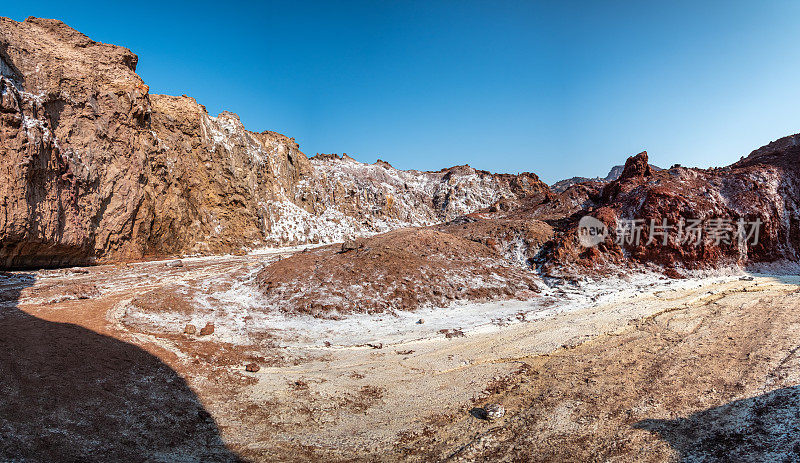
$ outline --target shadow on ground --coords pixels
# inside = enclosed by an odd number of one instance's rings
[[[658,434],[678,452],[682,461],[692,461],[791,462],[800,459],[800,385],[776,390],[760,396],[736,401],[696,413],[686,418],[670,420],[647,419],[634,424],[634,428],[647,430]]]
[[[215,422],[182,378],[156,357],[133,345],[94,332],[73,324],[49,322],[29,315],[17,308],[20,292],[36,281],[31,274],[0,274],[0,461],[52,462],[122,461],[135,462],[189,461],[234,462],[242,461],[224,445]]]

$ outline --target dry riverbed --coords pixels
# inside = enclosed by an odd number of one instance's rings
[[[251,280],[261,268],[291,251],[284,250],[249,256],[185,259],[178,263],[150,262],[82,269],[5,273],[0,278],[5,295],[3,311],[17,310],[46,322],[70,323],[150,352],[183,378],[216,423],[227,447],[247,460],[430,460],[553,461],[577,460],[660,461],[738,451],[742,459],[780,458],[800,440],[794,422],[800,402],[793,388],[800,379],[800,359],[794,355],[800,345],[798,277],[721,275],[688,280],[663,280],[648,276],[549,290],[534,301],[458,305],[452,308],[324,320],[283,316],[261,306]],[[492,423],[482,419],[476,410],[489,403],[503,403],[506,416]]]

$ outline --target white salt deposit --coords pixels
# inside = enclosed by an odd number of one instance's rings
[[[240,259],[242,264],[237,271],[220,271],[214,267],[219,257],[184,259],[190,270],[175,270],[175,275],[165,275],[160,281],[172,284],[175,291],[189,295],[194,309],[193,314],[171,313],[145,313],[128,302],[115,313],[124,323],[145,326],[151,331],[180,333],[188,322],[200,327],[210,322],[215,325],[214,339],[241,345],[256,344],[268,334],[281,347],[349,348],[379,343],[388,345],[441,337],[441,330],[460,330],[466,335],[496,331],[513,324],[530,322],[577,309],[623,304],[643,296],[659,297],[672,291],[679,291],[729,282],[744,274],[740,269],[732,268],[708,272],[697,272],[688,279],[668,279],[656,273],[639,273],[627,276],[593,280],[587,278],[576,284],[561,282],[540,285],[546,289],[536,298],[523,301],[514,300],[479,303],[457,303],[447,307],[430,307],[411,312],[398,311],[374,315],[358,314],[332,315],[331,319],[320,319],[307,315],[287,314],[267,304],[255,281],[259,271],[286,249],[266,249],[255,252],[252,256],[228,259]],[[201,263],[199,271],[190,278],[178,276],[184,271],[194,272],[191,263]],[[146,267],[163,263],[139,264]],[[416,322],[421,318],[425,319],[424,325]]]

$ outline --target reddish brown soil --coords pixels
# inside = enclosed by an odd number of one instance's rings
[[[344,251],[342,246],[332,246],[300,253],[275,263],[264,269],[258,276],[259,285],[272,304],[287,312],[306,313],[321,317],[328,317],[346,313],[376,313],[394,310],[412,310],[422,306],[445,306],[459,300],[466,301],[533,297],[538,288],[535,275],[522,266],[511,263],[499,251],[497,242],[489,242],[487,238],[471,240],[463,237],[429,228],[400,230],[356,241],[352,249]],[[547,231],[546,225],[539,231]]]

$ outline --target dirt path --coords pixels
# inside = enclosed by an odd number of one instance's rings
[[[178,268],[162,262],[96,267],[87,270],[39,272],[31,286],[21,290],[19,309],[41,320],[71,323],[145,349],[183,377],[218,425],[222,437],[231,449],[247,459],[267,461],[323,458],[329,460],[570,460],[665,461],[696,450],[740,445],[680,421],[662,422],[651,420],[672,420],[796,384],[800,365],[794,353],[800,344],[797,280],[761,277],[751,281],[720,277],[649,288],[640,295],[629,294],[610,300],[503,326],[487,324],[459,333],[405,325],[404,319],[375,321],[383,338],[362,346],[328,341],[341,339],[347,320],[320,322],[303,336],[318,337],[292,344],[293,331],[269,329],[271,317],[243,310],[248,288],[239,284],[280,254],[187,260]],[[472,416],[471,409],[496,401],[506,406],[506,416],[493,424]],[[186,320],[199,326],[209,319],[218,325],[214,335],[183,335]],[[396,323],[403,330],[419,329],[425,335],[390,334]],[[354,330],[362,333],[365,320],[353,321]],[[247,363],[258,363],[259,372],[244,371]]]

